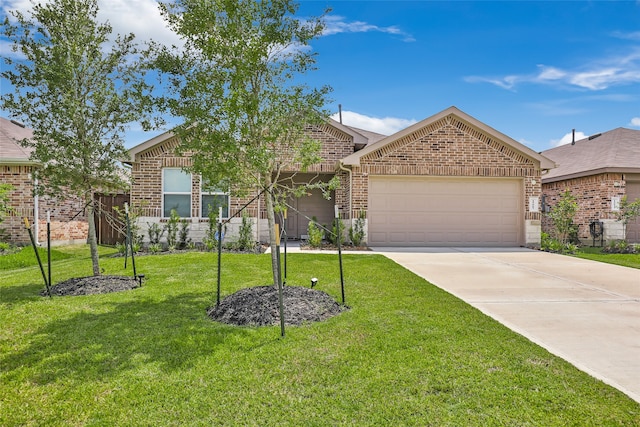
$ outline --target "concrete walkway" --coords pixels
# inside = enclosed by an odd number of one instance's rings
[[[383,254],[428,281],[463,300],[515,331],[586,372],[625,393],[640,403],[640,270],[520,248],[495,249],[481,248],[375,248],[374,252]]]

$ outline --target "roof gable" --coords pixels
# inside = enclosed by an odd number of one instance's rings
[[[14,121],[3,118],[0,118],[0,163],[5,164],[33,164],[34,162],[30,161],[30,156],[32,149],[23,147],[18,143],[24,139],[28,139],[33,137],[33,131]]]
[[[176,135],[173,131],[167,131],[135,146],[128,150],[129,158],[125,163],[133,163],[137,155],[141,155],[142,153],[160,149],[167,144],[167,148],[173,150],[177,146]],[[319,128],[320,131],[336,136],[342,134],[353,140],[353,144],[357,146],[364,146],[370,142],[369,137],[379,134],[366,135],[358,131],[354,128],[344,125],[330,118],[326,120],[324,125]],[[162,153],[156,153],[157,156]]]
[[[640,130],[633,130],[620,127],[610,131],[588,137],[577,141],[573,144],[567,144],[541,152],[558,164],[558,168],[552,171],[543,178],[543,182],[550,182],[609,172],[634,173],[640,173]]]
[[[379,157],[397,150],[399,147],[433,133],[445,126],[452,125],[464,132],[473,136],[490,148],[519,161],[523,161],[527,159],[540,164],[541,169],[549,169],[555,166],[552,161],[470,116],[455,107],[451,107],[443,111],[379,141],[369,145],[363,149],[343,159],[343,165],[359,165],[361,159],[375,156]]]

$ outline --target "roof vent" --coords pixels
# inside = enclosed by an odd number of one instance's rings
[[[592,140],[597,138],[602,135],[600,134],[602,133],[597,133],[599,134],[595,134],[588,137],[588,140]]]
[[[22,128],[23,128],[27,127],[22,123],[12,119],[11,121],[10,119],[10,122]]]

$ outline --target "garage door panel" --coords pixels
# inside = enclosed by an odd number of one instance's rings
[[[522,188],[522,181],[517,179],[455,178],[403,177],[392,177],[370,176],[369,240],[371,244],[403,245],[420,246],[428,245],[437,246],[451,245],[468,246],[516,246],[520,244],[523,226],[521,209],[523,205]]]

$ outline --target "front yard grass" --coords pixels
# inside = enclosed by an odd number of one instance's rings
[[[279,327],[241,328],[216,323],[207,318],[204,309],[215,301],[216,255],[210,252],[136,257],[137,272],[147,275],[143,287],[132,291],[88,296],[43,298],[37,295],[44,286],[37,266],[0,272],[0,426],[44,425],[118,425],[209,426],[213,425],[298,426],[356,425],[475,426],[508,425],[553,426],[640,425],[640,405],[613,388],[580,371],[488,317],[380,255],[344,255],[346,303],[351,309],[325,322],[287,328],[284,340],[279,337]],[[336,254],[288,254],[288,284],[308,286],[311,276],[319,279],[316,289],[324,290],[340,301],[339,271]],[[222,289],[225,296],[243,287],[269,284],[269,255],[223,254]],[[90,274],[91,266],[88,254],[54,262],[54,282]],[[124,258],[101,258],[106,274],[131,274],[123,269]]]
[[[623,254],[603,253],[601,247],[589,247],[585,246],[580,248],[574,255],[580,258],[588,259],[608,263],[634,268],[640,269],[640,254]]]

